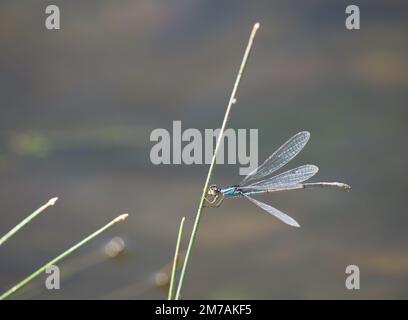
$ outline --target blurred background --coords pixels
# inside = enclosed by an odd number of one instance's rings
[[[238,299],[317,299],[408,298],[408,219],[406,204],[408,151],[404,142],[407,135],[408,61],[408,5],[406,1],[360,1],[361,31],[350,31],[345,28],[345,8],[351,1],[158,1],[152,0],[92,1],[53,1],[61,10],[61,30],[51,31],[44,27],[46,1],[3,1],[0,6],[0,234],[4,234],[19,221],[54,195],[61,200],[0,249],[0,291],[4,291],[67,248],[123,212],[131,213],[128,221],[115,227],[61,264],[61,290],[49,291],[44,288],[44,279],[39,279],[14,297],[21,299],[165,299],[166,266],[173,257],[180,218],[186,216],[186,246],[207,172],[208,165],[153,165],[150,161],[150,132],[158,127],[172,131],[172,121],[181,119],[183,128],[219,128],[242,55],[253,23],[261,21],[261,28],[230,119],[231,128],[259,128],[259,162],[263,160],[292,135],[302,130],[311,131],[311,140],[305,149],[287,168],[306,163],[318,164],[321,172],[311,181],[345,181],[353,187],[351,194],[329,189],[271,195],[260,198],[292,216],[303,226],[299,229],[290,228],[244,200],[227,201],[220,208],[205,210],[183,290],[183,298]],[[240,182],[238,165],[218,165],[212,182],[222,185]],[[361,273],[361,290],[351,291],[345,289],[346,266],[358,265]]]

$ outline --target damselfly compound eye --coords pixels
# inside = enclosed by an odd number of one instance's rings
[[[208,194],[214,196],[220,193],[220,189],[215,185],[212,185],[209,187]]]

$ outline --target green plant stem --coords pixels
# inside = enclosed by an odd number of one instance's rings
[[[229,101],[215,149],[207,176],[202,193],[193,228],[190,238],[186,254],[179,281],[175,299],[178,300],[180,297],[181,291],[191,255],[192,249],[194,245],[196,238],[204,206],[205,198],[214,169],[216,157],[223,138],[224,132],[229,119],[231,108],[236,102],[236,96],[242,76],[245,70],[246,65],[252,49],[252,44],[260,24],[256,23],[253,27],[238,73],[237,77],[235,81]]]
[[[180,223],[179,231],[176,246],[173,263],[170,281],[168,296],[168,300],[172,300],[174,296],[174,288],[176,277],[176,272],[179,258],[180,244],[182,240],[183,236],[183,231],[184,227],[185,217],[183,217]]]
[[[129,216],[126,214],[122,214],[95,232],[78,243],[43,266],[29,276],[23,280],[6,292],[0,296],[0,301],[8,298],[14,294],[17,291],[32,281],[40,275],[44,273],[47,268],[53,265],[55,265],[63,259],[78,249],[91,240],[111,227],[115,224],[126,219]]]
[[[54,205],[58,198],[57,199],[56,197],[51,199],[45,204],[32,213],[18,224],[0,239],[0,246],[2,245],[13,236],[21,229],[30,222],[41,213],[50,206]]]

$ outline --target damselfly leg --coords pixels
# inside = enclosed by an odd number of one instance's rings
[[[206,202],[203,206],[217,208],[220,206],[224,199],[224,195],[222,194],[220,189],[215,185],[211,185],[208,190],[207,192],[207,196],[205,198]]]
[[[211,200],[206,197],[205,198],[206,202],[204,204],[205,207],[217,208],[221,205],[225,198],[222,196],[216,196]]]

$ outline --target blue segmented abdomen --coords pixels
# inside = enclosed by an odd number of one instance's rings
[[[232,186],[230,187],[226,187],[222,189],[221,188],[221,193],[226,197],[235,197],[240,195],[239,191],[238,191],[236,186]]]

